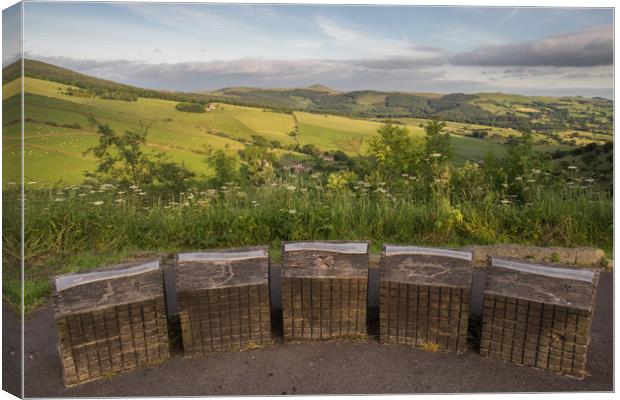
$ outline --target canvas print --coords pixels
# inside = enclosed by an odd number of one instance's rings
[[[613,392],[613,274],[614,8],[386,5],[94,2],[25,1],[2,10],[2,242],[3,390],[19,397],[212,396],[546,392]]]

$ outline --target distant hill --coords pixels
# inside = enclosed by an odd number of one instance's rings
[[[84,172],[94,168],[94,160],[83,152],[95,144],[98,136],[92,125],[92,117],[119,132],[149,124],[149,136],[146,146],[151,151],[160,151],[198,173],[211,173],[204,162],[205,146],[223,150],[235,156],[258,136],[267,140],[279,158],[294,166],[308,161],[315,149],[332,154],[343,153],[350,157],[367,154],[370,140],[388,117],[395,123],[405,126],[417,141],[424,136],[423,124],[429,116],[437,116],[447,121],[446,130],[451,134],[456,166],[468,161],[480,162],[488,154],[503,155],[509,142],[522,134],[511,127],[497,127],[498,122],[519,125],[524,121],[540,131],[533,135],[535,151],[552,153],[560,170],[567,170],[567,166],[576,165],[583,176],[592,177],[601,183],[611,182],[613,161],[612,129],[603,130],[612,118],[612,102],[602,99],[531,97],[498,93],[444,95],[363,90],[340,92],[318,84],[303,88],[266,89],[244,87],[228,88],[206,93],[167,92],[136,87],[90,76],[34,60],[25,60],[25,128],[28,138],[24,156],[29,167],[26,179],[49,184],[62,180],[67,183],[81,182]],[[5,183],[16,180],[22,155],[19,148],[23,138],[20,127],[21,103],[20,64],[12,64],[3,69],[3,175]],[[178,103],[213,103],[201,113],[181,112]],[[457,121],[480,119],[478,124]]]
[[[307,89],[325,93],[333,94],[337,94],[341,92],[338,91],[330,88],[324,85],[318,84],[313,84],[315,85],[308,86]]]
[[[78,87],[96,96],[131,101],[139,97],[154,98],[184,102],[219,102],[272,109],[285,112],[300,111],[363,118],[438,118],[449,121],[515,129],[521,131],[533,131],[545,134],[556,140],[565,132],[571,131],[576,145],[579,139],[589,135],[602,135],[611,139],[613,128],[613,101],[600,98],[524,96],[498,93],[465,94],[461,93],[447,94],[387,92],[368,90],[342,92],[317,84],[304,88],[272,89],[236,87],[201,93],[173,92],[140,88],[93,77],[39,61],[25,59],[25,76],[62,83]],[[19,76],[19,62],[3,68],[3,84]]]

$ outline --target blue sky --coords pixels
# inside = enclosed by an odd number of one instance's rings
[[[40,59],[98,76],[137,85],[162,89],[205,90],[231,86],[293,87],[321,83],[340,89],[365,89],[449,92],[469,92],[496,91],[558,95],[571,94],[612,96],[613,11],[609,9],[356,6],[290,6],[179,4],[25,3],[24,49],[28,57]]]

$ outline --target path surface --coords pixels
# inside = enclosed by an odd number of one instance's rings
[[[167,363],[69,389],[64,388],[56,345],[56,336],[51,307],[43,308],[26,319],[26,377],[25,390],[28,397],[126,396],[237,395],[409,393],[580,391],[613,391],[613,273],[603,273],[601,277],[592,334],[592,341],[588,357],[588,370],[591,376],[581,381],[482,357],[471,350],[462,355],[434,353],[395,345],[382,345],[372,340],[361,342],[332,342],[297,344],[277,344],[272,347],[235,353],[216,354],[201,359],[187,359],[177,355]],[[371,269],[370,306],[376,306],[376,282],[379,271]],[[477,272],[473,291],[479,295],[483,280],[482,272]],[[472,311],[480,310],[480,297],[472,301]],[[5,348],[15,336],[4,336]],[[275,305],[279,304],[279,298],[272,298]],[[279,280],[271,279],[276,286]]]

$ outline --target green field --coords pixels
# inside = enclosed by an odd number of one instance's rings
[[[22,154],[20,80],[3,80],[3,298],[14,305],[21,301],[22,260],[26,277],[24,303],[30,311],[50,293],[50,277],[63,272],[83,270],[119,260],[136,252],[218,248],[268,244],[274,250],[287,240],[368,240],[377,251],[384,242],[456,247],[472,244],[513,242],[549,246],[598,246],[611,254],[613,238],[613,137],[608,131],[610,102],[603,99],[541,98],[499,94],[453,95],[386,93],[371,91],[340,93],[318,85],[300,89],[228,88],[216,95],[157,91],[117,84],[36,62],[27,62],[25,84],[25,115],[24,136],[26,219],[19,205],[22,192],[17,183]],[[85,171],[94,171],[100,161],[86,150],[100,143],[97,127],[104,122],[118,133],[148,126],[145,152],[160,152],[197,173],[198,178],[185,181],[177,175],[156,175],[161,164],[147,163],[144,171],[155,179],[138,179],[134,170],[122,171],[129,179],[109,173],[105,182],[84,181]],[[212,172],[205,161],[208,146],[246,160],[242,167],[233,159],[215,154]],[[389,116],[396,126],[384,128],[373,155],[368,157],[369,144]],[[510,152],[507,143],[531,130],[534,153],[525,141],[515,141]],[[120,167],[136,167],[134,152],[124,152]],[[430,116],[445,120],[449,144],[436,123],[428,124]],[[476,163],[488,154],[503,155],[492,162]],[[189,103],[191,113],[177,110],[178,103]],[[270,152],[281,160],[275,169]],[[413,140],[405,137],[401,127],[406,127]],[[239,153],[254,142],[250,152]],[[22,228],[28,240],[22,245]]]
[[[181,162],[199,174],[209,175],[210,171],[204,162],[205,145],[235,154],[248,143],[253,135],[262,136],[285,147],[295,145],[295,138],[288,134],[295,129],[293,115],[259,108],[217,103],[216,109],[202,113],[187,113],[176,110],[174,101],[146,98],[140,98],[135,102],[102,99],[94,96],[72,96],[67,94],[68,85],[28,77],[24,79],[26,112],[25,137],[25,180],[42,184],[69,184],[81,182],[85,171],[94,170],[95,160],[83,152],[97,143],[97,134],[87,121],[89,114],[117,131],[134,129],[143,124],[150,126],[147,146],[153,151],[166,153],[172,160]],[[382,123],[377,121],[295,111],[299,126],[300,145],[312,144],[324,151],[341,150],[350,155],[365,154],[369,137],[373,136]],[[4,129],[3,146],[4,181],[9,182],[17,179],[18,171],[11,166],[19,165],[19,95],[19,79],[3,85]],[[457,165],[469,160],[480,160],[488,153],[504,153],[504,146],[493,140],[482,140],[464,136],[459,130],[476,128],[481,126],[453,123],[449,123],[448,128],[452,133]],[[401,119],[414,137],[423,137],[422,119]],[[493,132],[503,136],[520,134],[512,129],[493,128]],[[279,150],[277,155],[299,159],[304,155],[286,150]]]

